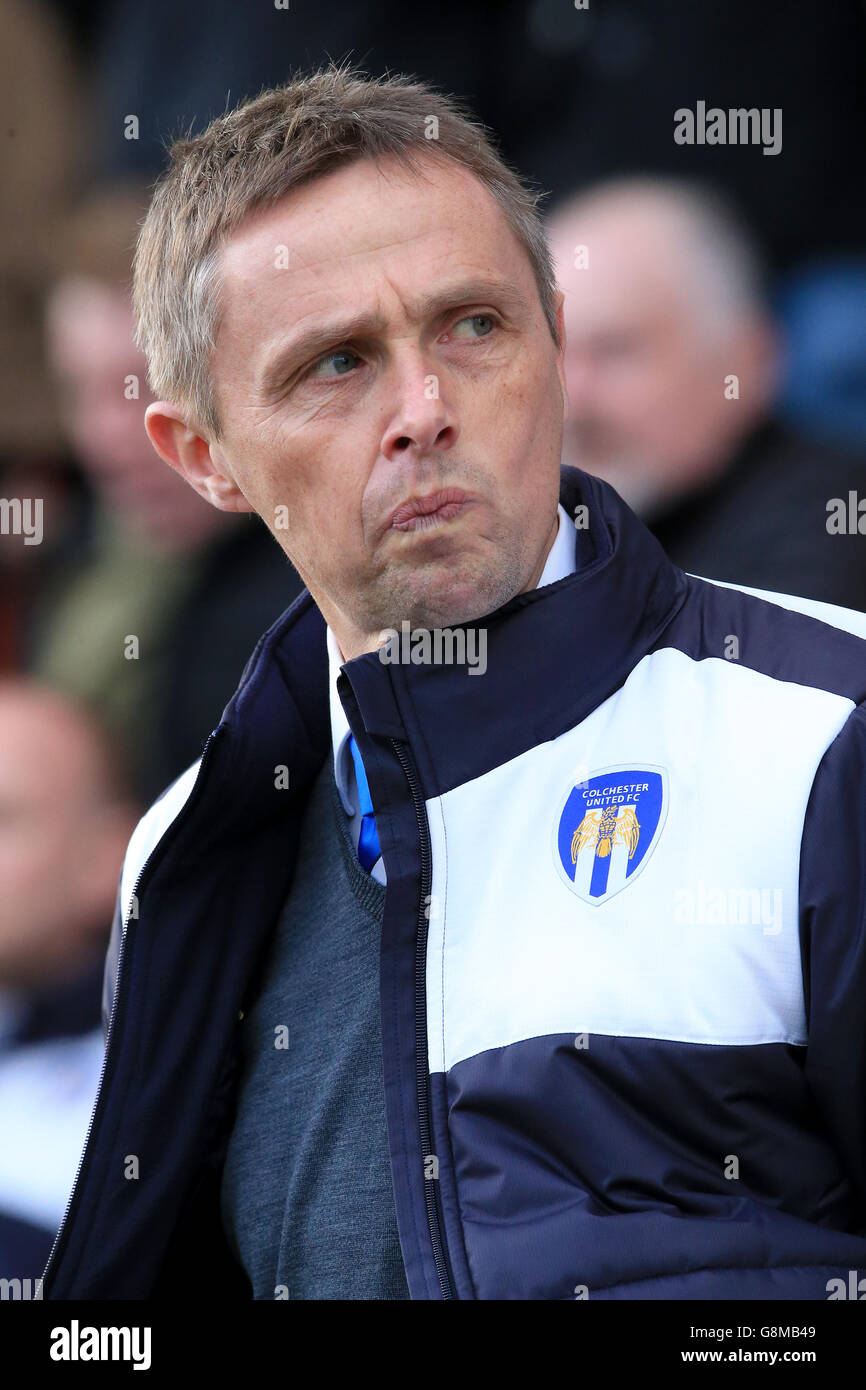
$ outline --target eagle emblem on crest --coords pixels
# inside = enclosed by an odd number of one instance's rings
[[[633,858],[640,836],[640,825],[633,807],[625,807],[618,818],[616,805],[603,810],[591,810],[586,813],[574,832],[571,844],[571,860],[574,865],[581,849],[593,847],[598,858],[605,858],[610,855],[613,845],[620,843],[627,844],[629,860]]]

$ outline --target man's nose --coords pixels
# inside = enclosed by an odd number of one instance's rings
[[[455,411],[443,399],[441,378],[421,352],[413,351],[403,355],[393,365],[393,375],[388,385],[389,419],[381,442],[381,453],[388,458],[399,458],[412,449],[422,458],[437,449],[448,449],[457,441],[459,431]]]

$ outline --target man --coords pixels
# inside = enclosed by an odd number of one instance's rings
[[[0,1276],[32,1280],[41,1274],[66,1206],[96,1093],[103,1057],[100,1003],[103,963],[124,850],[141,809],[130,797],[112,745],[91,715],[53,690],[21,677],[0,681],[0,1134]]]
[[[630,177],[595,185],[558,205],[550,220],[551,243],[559,282],[564,289],[567,344],[565,371],[571,414],[565,433],[565,460],[608,480],[644,519],[674,562],[692,573],[866,609],[866,551],[856,527],[838,526],[830,501],[841,498],[847,511],[850,491],[866,499],[866,460],[793,434],[773,413],[781,361],[778,336],[765,296],[759,255],[748,233],[721,197],[698,185],[647,177]]]
[[[76,1187],[45,1278],[46,1297],[254,1298],[827,1298],[827,1281],[865,1263],[862,1040],[866,947],[857,918],[866,875],[860,771],[866,756],[866,643],[780,597],[769,601],[684,575],[607,484],[559,463],[564,412],[562,306],[531,196],[450,101],[402,77],[379,82],[334,66],[248,101],[172,151],[136,250],[136,301],[155,394],[146,429],[160,455],[218,508],[257,511],[295,563],[308,589],[261,638],[204,753],[141,819],[127,851],[106,975],[107,1065]],[[823,611],[843,626],[860,615]]]

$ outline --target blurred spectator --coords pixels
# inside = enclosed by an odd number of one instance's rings
[[[54,450],[61,445],[60,423],[50,388],[43,348],[42,299],[48,284],[58,220],[71,197],[77,192],[85,137],[84,110],[76,66],[62,29],[48,9],[32,0],[0,0],[0,137],[3,143],[3,197],[0,201],[0,459],[5,464],[12,457]]]
[[[25,661],[28,670],[96,708],[123,740],[138,795],[150,801],[197,756],[234,690],[257,638],[299,594],[303,584],[257,515],[226,514],[208,504],[153,452],[142,423],[150,399],[146,384],[146,362],[134,343],[129,281],[137,219],[146,205],[146,194],[133,187],[95,192],[67,225],[61,242],[65,269],[48,297],[48,340],[69,439],[93,490],[92,501],[71,524],[67,543],[53,563],[34,614]]]
[[[3,196],[0,200],[0,494],[5,498],[41,498],[45,508],[44,539],[38,546],[23,546],[19,536],[0,534],[0,673],[15,670],[19,666],[26,609],[54,537],[55,523],[68,495],[59,417],[49,379],[43,343],[43,298],[49,280],[58,219],[79,186],[87,136],[83,95],[75,56],[55,15],[37,0],[0,0],[0,141],[2,145]]]
[[[691,0],[594,0],[581,9],[569,0],[501,0],[489,29],[488,66],[499,76],[476,109],[495,129],[508,156],[557,200],[600,179],[640,174],[710,182],[748,212],[775,278],[781,277],[779,310],[785,324],[786,362],[779,414],[796,428],[866,450],[866,333],[866,182],[862,173],[866,138],[866,9],[861,0],[838,0],[817,12],[811,0],[729,0],[723,5],[700,5]],[[676,112],[696,109],[709,108],[778,114],[779,149],[768,156],[757,145],[674,140]]]
[[[635,178],[607,181],[555,207],[550,223],[552,248],[565,298],[569,409],[563,459],[607,479],[646,521],[677,565],[709,577],[866,609],[866,555],[860,535],[828,533],[828,503],[853,491],[866,498],[866,459],[791,435],[773,415],[780,367],[778,338],[763,296],[761,262],[749,236],[724,200],[706,189],[674,181]]]
[[[0,680],[0,1133],[0,1277],[39,1277],[71,1189],[97,1089],[103,1054],[100,1014],[104,960],[123,855],[141,807],[131,799],[117,754],[92,716],[49,689],[27,679]]]

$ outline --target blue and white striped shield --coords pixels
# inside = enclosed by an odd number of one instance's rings
[[[559,870],[572,890],[588,904],[600,905],[629,885],[647,862],[659,839],[668,809],[668,781],[666,769],[660,767],[620,765],[599,769],[570,788],[560,813],[555,840],[555,856]]]

